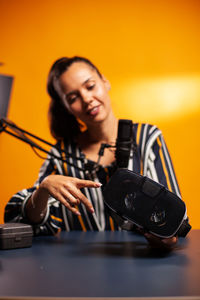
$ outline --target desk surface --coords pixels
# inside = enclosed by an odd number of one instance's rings
[[[144,237],[128,232],[77,232],[63,233],[58,237],[37,237],[33,239],[33,244],[31,248],[18,249],[12,250],[0,250],[0,299],[8,299],[18,297],[18,299],[37,297],[41,298],[46,297],[51,298],[64,297],[62,298],[79,297],[160,297],[185,297],[200,296],[200,230],[192,230],[186,239],[180,239],[176,249],[172,252],[167,254],[163,254],[150,250]]]

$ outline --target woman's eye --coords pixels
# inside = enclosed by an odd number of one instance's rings
[[[70,104],[74,103],[77,98],[77,96],[72,96],[68,98],[68,103]]]
[[[95,86],[95,84],[93,84],[87,87],[89,89],[87,90],[92,90]]]

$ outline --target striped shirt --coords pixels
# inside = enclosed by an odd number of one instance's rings
[[[47,213],[41,224],[34,225],[36,234],[54,234],[61,230],[71,231],[72,230],[84,230],[82,231],[95,230],[101,231],[108,230],[120,230],[119,226],[111,216],[104,205],[103,196],[103,189],[116,168],[116,164],[114,163],[107,166],[100,166],[96,172],[88,172],[84,170],[86,165],[94,166],[94,162],[87,159],[75,142],[68,140],[63,140],[50,150],[57,156],[63,158],[67,157],[67,153],[72,154],[68,159],[68,163],[62,161],[57,158],[52,158],[49,154],[42,166],[39,173],[38,179],[32,188],[22,190],[14,195],[6,205],[5,214],[5,222],[21,222],[30,223],[26,216],[26,204],[33,192],[39,185],[45,177],[51,174],[57,174],[71,176],[83,179],[88,179],[103,183],[102,187],[97,189],[93,188],[85,188],[81,189],[82,193],[90,200],[96,212],[92,214],[88,212],[82,202],[79,206],[80,216],[74,215],[62,204],[53,198],[49,196]],[[140,174],[148,177],[155,181],[160,183],[176,194],[181,197],[174,170],[170,156],[161,131],[155,126],[147,124],[133,123],[133,139],[135,147],[129,158],[128,169]]]

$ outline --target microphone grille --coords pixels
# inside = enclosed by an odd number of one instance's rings
[[[132,120],[122,119],[120,119],[118,123],[118,134],[117,139],[123,141],[130,140],[132,137]]]

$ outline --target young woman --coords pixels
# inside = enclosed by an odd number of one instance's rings
[[[60,230],[100,230],[115,230],[120,229],[118,224],[113,220],[104,206],[102,189],[116,168],[115,155],[112,148],[106,148],[102,157],[98,162],[98,153],[102,143],[114,145],[117,137],[118,121],[114,115],[111,106],[109,94],[110,86],[109,82],[90,61],[82,57],[76,57],[68,58],[64,57],[56,61],[51,68],[48,79],[48,92],[51,99],[49,112],[51,133],[57,140],[57,145],[50,150],[64,161],[54,158],[49,155],[41,168],[38,180],[32,188],[21,191],[14,195],[7,205],[5,215],[5,221],[15,221],[32,223],[37,233],[44,234],[53,234]],[[133,123],[133,129],[134,153],[130,156],[128,168],[136,172],[147,176],[163,184],[180,197],[180,193],[169,154],[161,132],[155,125]],[[152,241],[172,245],[176,242],[177,238],[166,239],[162,241],[146,233],[146,238]]]

